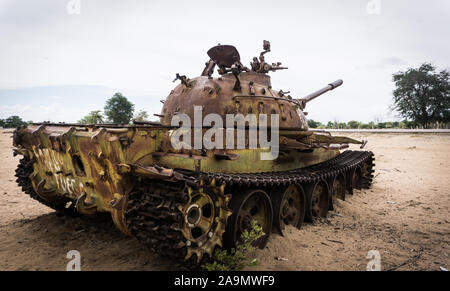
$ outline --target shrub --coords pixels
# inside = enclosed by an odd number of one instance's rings
[[[234,248],[229,251],[217,248],[213,256],[213,261],[207,263],[202,266],[204,270],[211,271],[237,271],[241,270],[246,266],[253,266],[257,264],[257,259],[250,259],[249,255],[254,252],[256,248],[253,245],[258,239],[265,235],[262,229],[255,220],[252,220],[250,229],[243,232],[241,236],[241,242]]]

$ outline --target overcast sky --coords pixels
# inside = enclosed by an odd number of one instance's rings
[[[198,76],[208,58],[205,51],[218,43],[235,45],[238,49],[243,63],[248,66],[252,57],[260,54],[263,39],[271,40],[272,52],[265,56],[268,62],[281,62],[290,69],[271,73],[274,89],[290,90],[294,98],[299,98],[339,78],[345,80],[342,87],[307,104],[308,117],[320,121],[337,120],[341,121],[358,120],[366,122],[376,119],[395,120],[395,114],[389,113],[393,89],[392,74],[430,61],[440,69],[450,69],[450,1],[372,0],[381,3],[381,10],[374,4],[367,10],[369,0],[260,1],[137,1],[79,0],[81,7],[79,15],[67,9],[68,0],[0,0],[0,119],[15,114],[26,120],[76,121],[91,110],[102,109],[106,100],[116,92],[122,92],[140,109],[159,114],[162,105],[159,100],[164,99],[175,85],[171,82],[177,72],[193,77]]]

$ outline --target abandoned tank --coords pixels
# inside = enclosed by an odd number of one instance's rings
[[[272,231],[283,234],[286,224],[301,228],[303,222],[326,216],[336,199],[343,199],[355,189],[369,188],[373,178],[374,157],[372,152],[343,150],[350,144],[360,144],[362,149],[366,143],[346,137],[338,137],[324,131],[309,130],[304,110],[308,102],[342,84],[341,79],[303,98],[295,99],[286,92],[273,90],[269,73],[286,68],[279,63],[268,64],[265,60],[265,54],[270,51],[270,42],[264,41],[263,52],[250,63],[250,69],[244,66],[235,47],[228,45],[218,45],[208,51],[209,59],[200,77],[190,78],[177,74],[175,80],[181,81],[164,101],[159,122],[135,122],[131,125],[95,124],[38,123],[20,127],[14,132],[14,154],[23,155],[16,171],[17,181],[25,193],[61,214],[76,213],[87,215],[103,212],[110,213],[115,224],[123,233],[134,237],[160,255],[197,263],[211,256],[216,247],[232,248],[238,244],[243,231],[249,228],[253,219],[261,226],[265,235],[256,242],[259,247],[264,248]],[[212,76],[217,66],[218,76]]]

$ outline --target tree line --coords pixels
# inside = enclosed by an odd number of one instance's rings
[[[28,121],[28,122],[23,121],[21,117],[17,116],[11,116],[5,119],[0,119],[0,128],[15,128],[23,125],[27,125],[32,123],[32,121]]]
[[[450,74],[448,70],[437,71],[435,66],[429,63],[424,63],[418,68],[410,68],[405,71],[401,71],[393,74],[393,80],[395,88],[393,92],[393,103],[390,109],[397,112],[404,121],[396,122],[374,122],[364,123],[352,120],[348,122],[329,121],[325,124],[312,120],[307,121],[310,128],[318,128],[354,129],[405,128],[448,128],[450,121]],[[135,113],[135,105],[120,93],[115,93],[111,98],[107,100],[103,110],[95,110],[77,121],[82,124],[99,124],[104,123],[129,124],[132,120],[139,121],[145,121],[149,116],[145,110],[141,110]],[[31,123],[31,121],[25,122],[18,116],[12,116],[8,118],[0,121],[0,127],[12,128]]]
[[[328,121],[327,123],[323,123],[309,119],[308,121],[308,125],[310,128],[321,129],[387,129],[391,128],[402,129],[411,129],[434,128],[448,128],[450,124],[443,122],[437,122],[433,124],[428,124],[425,128],[422,124],[412,121],[405,120],[401,121],[377,122],[372,121],[372,122],[365,123],[353,120],[348,122]]]
[[[129,124],[132,120],[137,121],[144,121],[148,119],[149,115],[145,110],[141,110],[135,113],[135,106],[124,96],[120,93],[115,93],[111,98],[107,100],[104,107],[104,111],[98,110],[91,111],[89,114],[78,120],[78,123],[83,124],[101,124],[106,123],[125,124]],[[24,122],[20,116],[11,116],[5,119],[0,119],[0,128],[14,128],[33,123],[33,121]]]

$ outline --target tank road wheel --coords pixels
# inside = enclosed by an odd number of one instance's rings
[[[231,214],[228,208],[230,197],[224,194],[225,185],[216,186],[214,178],[210,185],[204,185],[203,180],[198,190],[188,189],[190,199],[187,204],[178,206],[183,216],[183,222],[182,231],[187,249],[185,260],[190,259],[195,253],[198,264],[201,260],[206,252],[212,259],[213,252],[216,246],[223,246],[222,240],[228,218]]]
[[[236,194],[231,200],[232,215],[229,220],[224,237],[225,241],[225,246],[228,248],[235,248],[241,240],[241,236],[244,231],[250,229],[252,220],[255,220],[262,228],[265,235],[256,241],[255,247],[264,248],[267,243],[271,232],[273,221],[273,216],[272,203],[265,191],[252,189],[243,194]]]
[[[322,218],[326,218],[328,213],[329,207],[329,192],[328,187],[325,181],[320,181],[316,183],[310,183],[306,185],[305,190],[306,195],[307,199],[305,219],[306,221],[313,222],[313,220],[319,217]]]
[[[362,188],[362,173],[361,166],[360,168],[359,166],[354,169],[352,179],[352,188],[354,188],[358,190],[361,190]]]
[[[361,189],[362,184],[361,183],[361,168],[359,167],[354,167],[356,168],[352,169],[346,173],[346,185],[347,191],[348,193],[353,195],[353,190],[354,188],[359,189]]]
[[[338,199],[345,200],[346,190],[345,176],[341,173],[334,177],[331,184],[331,190],[330,188],[331,193],[330,198],[330,210],[334,210],[334,202]]]
[[[271,196],[273,200],[272,202],[274,209],[274,225],[279,231],[282,236],[284,228],[285,230],[285,225],[292,225],[300,229],[302,225],[304,220],[305,214],[306,201],[305,194],[301,186],[293,185],[283,188],[276,188],[273,192]]]

